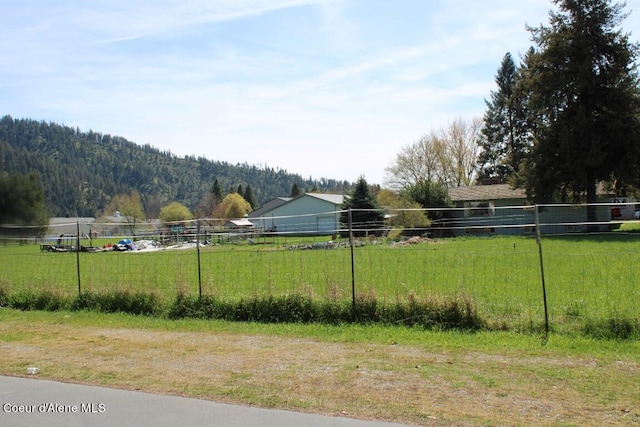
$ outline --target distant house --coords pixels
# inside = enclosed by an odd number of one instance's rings
[[[530,210],[525,209],[526,201],[525,191],[521,189],[515,189],[507,184],[494,184],[492,185],[480,185],[461,187],[453,187],[448,189],[449,196],[455,207],[448,220],[446,226],[451,228],[453,235],[457,236],[475,234],[498,234],[519,235],[532,230],[527,229],[527,224],[531,224],[533,217]]]
[[[340,210],[346,196],[334,194],[307,193],[292,199],[275,199],[269,202],[258,211],[250,213],[248,219],[263,233],[273,233],[293,235],[328,235],[335,234],[340,228]]]
[[[509,235],[534,234],[536,221],[534,207],[526,201],[526,194],[523,189],[513,188],[507,184],[491,184],[449,188],[449,197],[456,207],[447,220],[445,226],[449,228],[454,236],[467,235],[490,235],[494,234]],[[585,223],[586,219],[586,207],[569,204],[550,204],[539,208],[539,221],[542,234],[562,234],[570,232],[582,232],[593,226]],[[601,231],[610,229],[611,211],[609,204],[596,206],[597,225]],[[605,202],[609,200],[606,191],[600,189],[598,197],[598,202]]]

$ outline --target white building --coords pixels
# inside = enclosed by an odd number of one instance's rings
[[[273,233],[293,235],[327,235],[336,234],[340,229],[340,211],[346,196],[334,194],[307,193],[293,199],[285,200],[279,199],[280,203],[275,203],[273,208],[261,209],[248,215],[250,221],[263,233]]]

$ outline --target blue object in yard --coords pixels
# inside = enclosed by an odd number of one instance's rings
[[[133,242],[130,239],[126,238],[128,239],[123,239],[119,241],[116,247],[119,250],[133,250],[134,248]]]

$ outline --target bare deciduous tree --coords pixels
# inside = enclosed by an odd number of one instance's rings
[[[480,149],[477,142],[482,125],[482,120],[478,117],[468,122],[458,119],[452,122],[447,128],[432,132],[421,137],[417,142],[403,147],[392,164],[386,168],[385,184],[390,188],[398,190],[411,186],[421,181],[428,181],[440,183],[449,187],[456,186],[470,185],[475,179],[477,170],[477,160]]]
[[[446,145],[448,153],[447,157],[452,163],[447,170],[449,171],[450,175],[446,182],[447,186],[467,186],[472,184],[475,179],[477,172],[477,160],[480,150],[477,142],[482,126],[482,120],[478,117],[469,122],[459,119],[451,123],[445,136]]]
[[[437,135],[432,132],[431,134],[422,136],[417,142],[404,146],[396,156],[395,161],[385,169],[387,173],[386,184],[391,188],[396,189],[400,189],[413,184],[423,179],[436,180],[438,176],[438,157],[436,154],[438,141]]]

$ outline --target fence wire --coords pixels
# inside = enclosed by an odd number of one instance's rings
[[[544,314],[541,281],[541,258],[543,262],[551,322],[568,322],[582,318],[639,317],[640,290],[635,273],[640,247],[640,223],[633,213],[622,218],[609,204],[592,205],[496,206],[417,210],[430,221],[405,227],[396,220],[416,210],[384,210],[384,221],[344,224],[338,220],[329,228],[327,218],[340,219],[342,211],[312,215],[269,218],[269,222],[293,220],[291,227],[265,227],[265,223],[216,219],[201,219],[160,226],[127,222],[108,227],[88,221],[52,224],[43,237],[28,237],[23,229],[17,234],[12,227],[3,227],[4,242],[0,284],[12,291],[46,289],[69,296],[82,292],[141,291],[153,293],[168,302],[178,294],[207,295],[228,299],[301,294],[322,300],[374,299],[382,304],[429,296],[468,295],[475,301],[479,311],[504,324],[541,324]],[[541,232],[542,259],[535,236]]]

